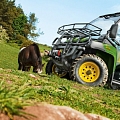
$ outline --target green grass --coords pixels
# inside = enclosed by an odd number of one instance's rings
[[[19,49],[13,47],[3,43],[0,43],[0,67],[5,68],[13,69],[17,69],[17,57],[19,50]]]
[[[50,50],[51,47],[46,45],[40,44],[39,43],[39,48],[41,52],[44,52],[44,50]]]
[[[17,47],[13,47],[3,43],[0,43],[0,49],[2,53],[0,55],[0,68],[4,68],[5,69],[0,69],[0,109],[1,111],[7,113],[12,119],[12,115],[16,114],[19,115],[24,114],[19,112],[19,108],[20,109],[24,106],[29,104],[30,105],[34,103],[35,102],[45,102],[58,105],[62,105],[69,106],[79,111],[86,113],[92,113],[99,114],[105,116],[114,120],[119,120],[120,116],[120,95],[119,90],[113,90],[102,87],[90,87],[83,85],[80,84],[74,81],[72,81],[62,78],[60,78],[54,75],[49,76],[44,74],[44,73],[40,75],[30,72],[26,72],[18,71],[17,68],[17,55],[19,50]],[[32,74],[36,76],[36,78],[33,78],[29,75]]]

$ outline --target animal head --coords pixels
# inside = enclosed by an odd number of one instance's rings
[[[33,72],[40,73],[38,74],[42,73],[42,70],[45,63],[43,65],[42,62],[42,58],[40,57],[37,62],[35,67],[33,68]]]
[[[45,63],[44,64],[40,65],[42,64],[39,64],[37,69],[37,73],[40,73],[38,74],[42,73],[42,70]]]

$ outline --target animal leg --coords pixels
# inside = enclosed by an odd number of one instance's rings
[[[22,71],[26,71],[26,67],[24,65],[22,68]]]
[[[27,66],[26,68],[25,66],[25,71],[30,71],[31,66]]]
[[[19,63],[18,70],[22,70],[23,67],[22,64]]]
[[[37,67],[35,66],[33,66],[33,72],[37,73],[38,71],[37,72]]]

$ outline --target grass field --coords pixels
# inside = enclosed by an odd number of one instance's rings
[[[26,72],[18,71],[17,68],[18,67],[17,60],[17,56],[19,51],[19,47],[14,47],[10,45],[4,43],[0,43],[0,109],[2,112],[6,112],[10,116],[14,114],[20,114],[18,110],[23,106],[27,104],[32,104],[35,102],[45,102],[58,105],[64,105],[69,106],[79,111],[86,113],[92,113],[99,114],[105,116],[114,120],[119,120],[120,118],[120,91],[118,90],[113,90],[103,87],[90,87],[83,85],[80,84],[74,81],[72,81],[62,78],[58,78],[57,76],[53,75],[49,76],[44,73],[44,71],[41,75],[30,72]],[[47,46],[42,46],[41,49],[47,49]],[[35,75],[35,79],[29,75],[31,74]]]

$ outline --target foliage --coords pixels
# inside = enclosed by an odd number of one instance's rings
[[[35,33],[36,27],[36,21],[39,19],[36,18],[34,13],[30,13],[28,20],[29,22],[29,35],[28,33],[29,38],[35,39],[34,38],[34,37],[38,37],[40,35],[37,33]]]
[[[1,7],[0,12],[1,17],[0,21],[0,25],[2,25],[4,29],[6,29],[8,34],[10,38],[11,41],[14,31],[13,27],[12,29],[13,20],[17,17],[18,17],[19,14],[23,13],[22,8],[20,11],[19,8],[18,9],[15,5],[15,0],[10,1],[2,0],[1,0],[0,5],[0,9]]]
[[[16,42],[14,43],[20,44],[20,45],[26,41],[26,38],[23,36],[19,34],[16,35],[16,41],[15,39]]]
[[[24,14],[20,14],[18,17],[13,20],[13,22],[12,26],[14,30],[14,37],[13,35],[14,39],[20,40],[15,36],[20,35],[22,36],[26,38],[23,39],[27,39],[27,34],[24,29],[25,29],[25,25],[27,24],[27,18]]]
[[[7,33],[5,29],[2,28],[2,26],[0,26],[0,40],[3,41],[9,41],[9,38]]]
[[[37,33],[36,24],[38,19],[35,17],[35,13],[30,13],[30,15],[28,16],[25,15],[23,10],[21,6],[20,5],[18,6],[15,5],[15,0],[1,0],[0,5],[0,24],[5,30],[6,28],[6,31],[9,37],[9,41],[6,42],[10,42],[13,41],[19,44],[22,44],[24,41],[29,39],[34,40],[34,38],[38,37],[40,35],[39,30]]]
[[[29,46],[29,45],[33,43],[32,41],[28,40],[24,42],[23,42],[20,48]]]

